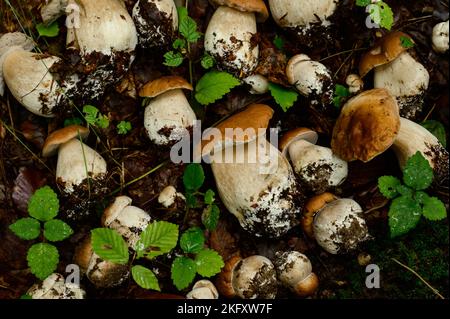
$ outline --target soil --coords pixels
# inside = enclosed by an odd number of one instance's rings
[[[415,275],[394,261],[398,261],[415,271],[444,297],[449,299],[449,237],[448,220],[430,222],[422,219],[416,228],[408,234],[396,239],[390,239],[387,214],[389,203],[378,191],[377,178],[384,175],[402,176],[394,154],[389,150],[368,163],[350,162],[347,181],[332,191],[338,196],[355,199],[363,209],[371,238],[352,253],[336,255],[327,254],[297,226],[279,239],[256,238],[245,231],[217,198],[221,216],[218,229],[207,233],[207,245],[217,250],[225,260],[237,255],[244,257],[260,254],[273,259],[277,251],[296,250],[308,256],[320,281],[319,289],[311,298],[329,299],[356,298],[434,299],[439,297]],[[185,165],[169,162],[170,148],[153,145],[149,140],[143,125],[144,108],[136,93],[146,82],[164,75],[178,75],[190,79],[187,63],[177,68],[168,68],[163,65],[163,51],[137,48],[135,59],[128,71],[125,66],[130,56],[118,56],[118,65],[108,65],[105,93],[91,103],[110,119],[110,126],[106,129],[93,128],[86,143],[97,150],[107,161],[109,172],[100,195],[91,198],[84,190],[77,199],[88,205],[89,218],[74,221],[61,215],[74,229],[74,236],[56,245],[60,253],[60,262],[57,271],[63,274],[67,265],[72,263],[76,247],[89,233],[92,228],[100,227],[100,216],[107,205],[119,194],[133,198],[133,204],[149,212],[153,220],[166,220],[180,225],[180,231],[201,224],[202,209],[191,209],[188,214],[181,203],[167,209],[158,204],[157,197],[166,186],[172,185],[183,193],[182,175]],[[42,158],[39,153],[48,134],[63,126],[64,120],[80,116],[73,108],[63,108],[55,118],[47,119],[30,114],[7,90],[0,102],[0,298],[17,299],[37,281],[27,268],[26,251],[34,242],[20,240],[7,227],[18,219],[27,216],[26,209],[29,198],[37,188],[47,184],[59,192],[62,209],[74,207],[73,202],[59,191],[55,176],[57,158]],[[351,0],[342,0],[337,12],[332,18],[334,25],[331,29],[318,29],[314,41],[310,42],[305,34],[298,38],[296,30],[281,30],[271,18],[259,26],[255,41],[259,41],[261,56],[257,72],[278,84],[287,85],[284,69],[289,57],[302,52],[330,68],[335,83],[344,84],[347,74],[357,73],[360,58],[386,30],[365,27],[366,13]],[[395,14],[394,30],[400,30],[412,36],[417,45],[411,51],[430,73],[430,87],[425,95],[424,109],[417,116],[417,123],[427,119],[439,120],[449,130],[449,53],[437,54],[431,48],[431,35],[434,24],[448,20],[449,1],[431,0],[386,0]],[[245,86],[234,89],[222,99],[205,108],[198,105],[192,95],[187,95],[205,129],[252,103],[266,103],[276,111],[270,126],[280,128],[280,135],[296,127],[308,127],[320,133],[319,145],[329,146],[334,123],[340,111],[332,105],[321,108],[314,107],[314,101],[301,96],[293,107],[284,113],[269,94],[258,96],[249,94]],[[11,5],[19,14],[20,24],[6,1],[0,1],[0,33],[20,31],[22,26],[36,39],[41,51],[61,57],[70,62],[54,72],[68,73],[68,68],[80,68],[80,61],[74,52],[66,51],[64,17],[59,20],[60,32],[58,37],[38,39],[35,24],[40,22],[38,12],[42,1],[34,0],[26,1],[10,0]],[[170,277],[170,265],[177,251],[152,261],[139,263],[157,271],[162,293],[144,290],[128,279],[115,289],[97,289],[85,277],[81,280],[90,299],[123,298],[162,299],[184,297],[189,289],[177,291]],[[190,0],[189,11],[203,34],[214,11],[207,0]],[[358,263],[358,256],[364,256],[381,269],[381,289],[366,288],[366,266]],[[429,192],[449,205],[448,176],[440,174],[439,180]],[[203,165],[206,177],[204,188],[216,190],[214,178],[209,165]],[[203,54],[203,42],[191,45],[190,59],[198,62]],[[119,136],[115,126],[121,121],[131,121],[132,132]],[[193,81],[197,82],[205,72],[197,62],[193,69]],[[298,298],[291,292],[280,286],[277,298]],[[276,36],[283,38],[284,46],[281,51],[272,44]],[[91,56],[92,68],[109,57]],[[91,94],[85,93],[77,106],[81,108]],[[370,89],[373,85],[370,75],[365,80],[365,87]],[[135,1],[125,1],[130,14]],[[152,174],[145,174],[162,163]],[[91,69],[76,70],[90,74]],[[312,192],[306,192],[305,197],[313,196]]]

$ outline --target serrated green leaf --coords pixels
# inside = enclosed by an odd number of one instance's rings
[[[389,199],[393,199],[399,195],[397,188],[401,185],[401,181],[395,177],[391,176],[383,176],[378,179],[378,187],[383,196]]]
[[[192,227],[185,231],[182,235],[180,239],[180,246],[186,254],[187,253],[197,253],[203,249],[205,242],[205,238],[202,230],[198,227]]]
[[[415,228],[420,219],[422,212],[420,205],[415,201],[408,197],[402,196],[393,200],[388,213],[389,219],[390,232],[392,238],[405,234],[411,230],[411,229]]]
[[[119,135],[125,135],[129,133],[132,129],[132,126],[130,122],[126,121],[121,121],[117,126],[117,131]]]
[[[405,184],[415,190],[423,190],[427,188],[432,184],[433,178],[433,171],[429,163],[425,157],[419,152],[417,152],[408,160],[403,170],[403,179]]]
[[[59,201],[56,193],[48,186],[44,186],[36,191],[31,197],[28,206],[28,211],[31,217],[33,217],[41,221],[47,221],[57,216],[59,209]]]
[[[123,237],[114,230],[107,228],[98,228],[91,230],[91,240],[93,251],[101,258],[110,262],[118,264],[125,264],[129,261],[129,256],[128,247]]]
[[[83,111],[86,122],[92,125],[95,125],[97,120],[97,117],[99,113],[99,111],[95,106],[89,105],[84,105],[83,107]]]
[[[56,247],[50,244],[44,243],[39,243],[30,247],[28,251],[27,256],[28,265],[32,273],[38,278],[42,280],[46,279],[50,275],[55,271],[59,262],[59,255],[58,251]]]
[[[223,97],[225,94],[229,93],[231,89],[239,85],[240,85],[240,81],[234,77],[230,73],[215,71],[211,71],[203,75],[203,76],[199,81],[196,86],[196,90],[195,97],[198,102],[203,105],[207,105],[212,103]]]
[[[196,208],[198,206],[198,202],[197,198],[194,194],[189,191],[185,194],[186,202],[186,204],[188,208]]]
[[[204,249],[197,254],[195,259],[195,263],[197,268],[197,272],[202,276],[207,277],[211,277],[219,273],[222,268],[224,264],[222,257],[214,250],[210,249]]]
[[[171,271],[171,278],[174,284],[178,290],[182,290],[186,288],[191,284],[194,279],[196,275],[196,266],[195,261],[187,257],[181,256],[183,257],[177,257],[172,264]]]
[[[429,195],[424,192],[420,191],[419,191],[414,194],[414,200],[418,203],[422,205],[429,199]]]
[[[191,191],[195,191],[199,189],[203,184],[205,179],[204,171],[201,165],[201,164],[196,163],[192,163],[186,166],[183,176],[183,183],[185,187],[185,189]]]
[[[273,41],[273,43],[277,49],[282,51],[284,48],[285,44],[285,40],[281,37],[278,35],[276,35]]]
[[[58,36],[59,32],[59,26],[56,20],[54,22],[48,25],[44,24],[45,23],[40,23],[36,25],[36,29],[38,32],[39,36],[44,37],[54,37]]]
[[[179,39],[177,39],[173,42],[172,46],[175,50],[184,49],[186,46],[186,40],[178,38]]]
[[[71,227],[67,224],[61,220],[55,219],[48,221],[44,224],[44,237],[48,240],[54,242],[61,241],[69,237],[73,234],[73,231]]]
[[[446,133],[444,125],[441,122],[433,120],[424,121],[421,125],[433,134],[439,141],[443,146],[444,147],[446,147],[447,143],[446,142]]]
[[[333,102],[335,107],[340,108],[343,103],[350,95],[349,89],[343,85],[337,84],[335,87]]]
[[[398,185],[396,189],[399,194],[407,197],[412,198],[413,194],[413,190],[407,186],[400,184],[402,185]]]
[[[197,25],[196,21],[187,15],[182,14],[181,19],[179,16],[179,31],[182,36],[189,42],[194,43],[198,41],[201,37],[201,32],[200,34],[197,30]]]
[[[447,215],[446,209],[444,204],[442,201],[435,197],[426,197],[423,203],[423,216],[429,220],[434,221],[445,219]]]
[[[213,190],[209,189],[208,189],[205,194],[204,197],[204,201],[206,205],[212,205],[215,200],[215,192]]]
[[[179,233],[178,229],[178,225],[163,221],[159,221],[151,223],[142,233],[139,240],[136,245],[136,249],[139,258],[144,256],[149,259],[151,259],[155,257],[169,252],[176,247]]]
[[[109,127],[109,119],[106,115],[100,114],[99,114],[96,120],[96,121],[95,125],[100,128],[105,129]]]
[[[184,57],[181,53],[177,52],[170,51],[164,54],[164,58],[165,60],[163,64],[170,67],[177,67],[181,65],[183,63]]]
[[[356,0],[356,5],[359,6],[365,7],[369,5],[370,3],[371,5],[371,0]]]
[[[32,240],[37,238],[40,234],[41,228],[40,230],[40,225],[39,221],[33,218],[23,218],[18,220],[14,223],[9,226],[9,229],[14,232],[15,235],[22,239],[27,240]]]
[[[145,267],[138,265],[134,266],[133,266],[131,270],[132,276],[135,282],[141,287],[145,289],[155,290],[157,291],[161,291],[160,288],[158,280],[153,272]]]
[[[220,210],[218,206],[214,204],[213,204],[211,205],[210,205],[206,208],[205,209],[202,214],[202,222],[206,229],[210,230],[211,231],[215,230],[217,227],[220,215]]]
[[[297,100],[299,95],[298,93],[292,90],[285,88],[280,85],[273,83],[269,83],[269,92],[270,90],[272,96],[275,100],[278,105],[280,105],[284,112],[285,112],[294,105],[294,104]]]
[[[371,5],[370,10],[370,15],[373,21],[381,27],[386,29],[390,31],[394,22],[394,15],[392,10],[387,3],[383,2],[382,0]]]
[[[413,40],[409,37],[405,36],[401,36],[400,38],[401,44],[402,47],[406,48],[410,48],[414,47],[415,44],[414,44]]]
[[[208,69],[212,68],[215,64],[215,62],[214,58],[210,55],[206,53],[205,54],[201,60],[201,64],[204,69]]]

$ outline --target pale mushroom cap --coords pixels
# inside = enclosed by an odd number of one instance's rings
[[[435,25],[433,29],[432,38],[432,45],[434,50],[438,53],[444,53],[448,51],[449,49],[449,21],[447,20],[446,22],[442,22]]]
[[[367,162],[388,149],[394,142],[400,129],[400,118],[398,106],[396,100],[384,89],[376,89],[363,92],[349,100],[344,106],[334,128],[331,145],[334,154],[344,160],[349,161],[359,160]]]
[[[28,295],[32,297],[32,299],[84,299],[86,294],[85,291],[78,286],[73,284],[66,284],[64,277],[60,274],[54,273],[49,276],[42,282],[38,284],[34,284],[27,292]]]
[[[249,76],[242,80],[251,87],[250,92],[252,94],[264,94],[268,92],[269,88],[269,82],[266,77],[263,76],[259,74]]]
[[[269,0],[270,10],[276,23],[282,27],[288,27],[292,28],[299,27],[308,27],[314,23],[321,23],[325,25],[330,24],[327,20],[335,11],[339,1],[337,0]]]
[[[50,23],[54,21],[63,15],[68,4],[68,0],[47,0],[45,4],[42,6],[40,11],[42,20],[45,23]]]
[[[189,299],[218,299],[219,295],[219,294],[216,288],[212,282],[208,280],[198,280],[194,285],[191,291],[187,294],[186,298]]]
[[[193,127],[197,118],[189,103],[181,89],[177,89],[175,90],[171,90],[159,95],[151,101],[145,109],[144,118],[144,125],[147,131],[149,137],[156,145],[166,145],[172,142],[179,141],[188,133],[188,129]]]
[[[184,89],[192,91],[193,89],[192,85],[183,78],[179,76],[165,76],[152,81],[147,83],[140,89],[139,94],[140,97],[155,97],[171,90]]]
[[[264,22],[269,17],[269,13],[267,8],[263,0],[211,0],[212,3],[219,6],[226,6],[242,12],[251,12],[256,14],[257,20],[259,22]]]
[[[213,15],[206,30],[204,45],[206,51],[214,57],[219,66],[241,77],[245,77],[255,69],[258,63],[259,53],[259,46],[252,44],[252,38],[257,32],[257,27],[254,13],[250,12],[243,12],[224,6],[219,6]]]
[[[60,87],[53,77],[49,70],[52,65],[61,60],[53,56],[47,56],[22,50],[15,50],[7,54],[3,62],[3,76],[6,84],[16,100],[22,104],[29,111],[37,115],[47,117],[53,117],[52,111],[59,101],[62,96]]]
[[[295,86],[302,95],[308,96],[311,94],[321,95],[323,93],[325,84],[332,81],[331,74],[327,67],[321,63],[316,61],[312,61],[309,57],[303,54],[299,54],[290,59],[286,68],[286,73],[289,83]]]
[[[177,190],[172,186],[167,186],[161,192],[158,197],[158,203],[159,203],[165,207],[168,208],[174,204],[177,198],[179,198],[183,200],[185,200],[185,198],[183,194],[177,192]]]
[[[356,249],[359,244],[369,238],[367,226],[364,219],[359,216],[363,211],[360,205],[352,199],[338,199],[329,203],[320,210],[316,215],[314,219],[314,235],[317,242],[323,249],[332,254],[344,253]]]
[[[353,94],[360,92],[363,88],[364,87],[364,83],[360,76],[356,74],[349,74],[346,79],[346,83],[349,87],[349,92]]]
[[[233,273],[232,284],[236,292],[236,295],[244,299],[273,299],[276,297],[277,289],[277,284],[275,267],[269,259],[265,257],[255,255],[257,256],[251,256],[244,259],[239,262],[234,269]]]
[[[133,52],[137,44],[137,35],[135,26],[122,1],[118,0],[98,0],[94,1],[88,0],[69,0],[69,5],[74,5],[79,7],[79,24],[68,28],[67,37],[66,42],[68,46],[74,45],[79,48],[82,54],[88,54],[94,52],[100,52],[106,55],[110,55],[115,52]]]
[[[292,251],[288,252],[285,252],[281,254],[276,254],[276,258],[274,262],[277,270],[277,274],[280,281],[286,286],[293,290],[297,285],[308,277],[312,272],[312,265],[308,257],[301,253],[296,251]]]
[[[49,134],[44,144],[42,151],[42,157],[49,157],[55,155],[61,145],[75,138],[87,139],[89,132],[89,128],[78,125],[72,125],[65,127]]]
[[[326,204],[336,200],[338,198],[331,193],[326,192],[322,194],[317,195],[312,198],[306,203],[304,212],[301,221],[302,229],[308,237],[313,238],[314,234],[313,224],[316,213],[322,209]]]

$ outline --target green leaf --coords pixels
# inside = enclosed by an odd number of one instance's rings
[[[423,204],[429,199],[429,195],[424,192],[420,191],[419,191],[414,194],[414,200],[421,205],[425,205]]]
[[[46,279],[50,275],[55,271],[59,262],[59,255],[58,251],[56,247],[50,244],[44,243],[39,243],[30,247],[27,254],[27,261],[32,273],[38,278],[42,280]]]
[[[400,39],[402,47],[406,48],[410,48],[414,47],[415,44],[411,38],[406,36],[401,36]]]
[[[142,233],[139,240],[136,245],[136,249],[139,258],[144,256],[149,259],[151,259],[155,257],[169,252],[176,247],[179,233],[178,229],[178,225],[163,221],[159,221],[151,223]]]
[[[408,232],[412,229],[415,228],[420,219],[422,212],[420,205],[415,201],[408,197],[402,196],[393,200],[388,213],[390,230],[392,238],[402,235]]]
[[[178,52],[169,51],[163,55],[165,60],[163,64],[170,67],[176,67],[180,66],[183,62],[184,58],[182,54]]]
[[[73,117],[75,118],[69,118],[64,121],[64,127],[70,126],[73,125],[83,125],[83,120],[77,117]]]
[[[21,295],[19,299],[32,299],[32,297],[31,296],[27,294],[22,294],[24,295]]]
[[[280,85],[273,83],[269,83],[269,89],[273,98],[274,98],[277,104],[280,105],[284,112],[285,112],[294,105],[295,101],[297,101],[299,94],[296,92],[292,90],[285,88]]]
[[[149,289],[159,291],[161,291],[159,285],[158,280],[153,272],[145,267],[138,265],[132,267],[131,272],[133,278],[136,283],[141,287],[145,289]]]
[[[203,184],[205,179],[204,171],[201,165],[197,163],[192,163],[188,165],[187,166],[183,175],[183,183],[186,189],[187,190],[191,191],[195,191],[199,189]]]
[[[182,248],[185,253],[197,253],[203,249],[205,242],[205,238],[202,229],[198,227],[192,227],[183,233],[180,239],[180,247]]]
[[[370,3],[371,5],[371,0],[356,0],[356,5],[359,6],[365,7],[369,5]]]
[[[99,114],[97,118],[96,123],[97,124],[94,124],[100,128],[105,129],[109,127],[109,120],[107,116],[102,114]]]
[[[198,205],[198,201],[195,195],[189,191],[185,194],[186,202],[186,204],[188,208],[196,208]]]
[[[215,62],[214,58],[210,55],[206,53],[205,53],[201,60],[201,65],[204,69],[208,69],[212,68],[215,64]]]
[[[183,7],[178,8],[179,30],[180,33],[187,41],[192,43],[197,42],[201,35],[202,34],[197,31],[197,24],[195,20],[188,16],[187,8]]]
[[[282,51],[284,48],[285,44],[285,40],[281,37],[278,35],[276,35],[273,41],[273,43],[277,49]]]
[[[23,218],[18,220],[14,223],[9,226],[9,229],[14,232],[14,234],[18,236],[20,238],[26,240],[32,240],[37,238],[40,234],[40,222],[33,218]]]
[[[209,189],[208,189],[205,194],[204,197],[204,201],[206,205],[212,205],[215,200],[215,192],[213,190]]]
[[[427,188],[432,184],[433,178],[433,171],[429,163],[425,157],[418,151],[418,152],[411,157],[407,162],[404,168],[403,173],[403,179],[405,184],[415,190],[423,190]]]
[[[186,40],[179,38],[177,39],[173,42],[172,46],[175,50],[184,49],[186,46]]]
[[[90,105],[86,105],[83,107],[83,111],[85,118],[86,122],[92,125],[96,125],[97,117],[99,113],[99,110],[94,106]]]
[[[400,184],[402,185],[398,185],[396,189],[397,191],[400,195],[412,198],[413,194],[413,190],[407,186]]]
[[[345,101],[350,95],[349,89],[343,85],[337,84],[335,87],[334,95],[333,100],[334,105],[336,108],[340,108],[342,105],[343,101]]]
[[[423,207],[423,216],[429,220],[434,221],[445,219],[447,215],[446,209],[444,204],[442,201],[435,197],[429,197],[424,200]]]
[[[429,131],[436,137],[437,137],[439,141],[443,146],[444,147],[446,147],[447,143],[446,142],[446,133],[444,125],[441,122],[433,120],[424,121],[421,125]]]
[[[186,7],[182,6],[178,7],[177,6],[177,10],[179,23],[180,25],[180,21],[186,19],[188,15],[188,11]]]
[[[48,186],[44,186],[36,191],[31,197],[28,206],[28,211],[31,217],[33,217],[41,221],[47,221],[57,216],[59,209],[59,201],[56,193]]]
[[[234,77],[230,74],[225,72],[214,71],[210,71],[204,75],[199,81],[196,86],[196,90],[195,97],[198,102],[203,105],[207,105],[212,103],[221,98],[226,94],[230,92],[231,89],[239,85],[240,85],[240,81]]]
[[[127,121],[121,121],[117,126],[117,131],[119,135],[125,135],[131,131],[132,127],[131,123]]]
[[[381,27],[386,29],[390,31],[394,22],[394,15],[392,10],[389,6],[389,5],[382,1],[380,1],[373,4],[370,10],[370,15],[373,21]]]
[[[54,22],[48,25],[44,24],[45,23],[40,23],[36,25],[36,28],[38,32],[39,36],[44,37],[54,37],[58,36],[59,32],[59,27],[57,21],[54,21]]]
[[[203,211],[202,216],[202,222],[206,229],[212,231],[217,228],[217,225],[219,220],[220,214],[220,210],[218,206],[214,204],[210,205]]]
[[[93,251],[101,258],[110,262],[118,264],[126,264],[129,259],[128,247],[123,237],[114,230],[107,228],[97,228],[92,230],[91,231],[91,239]]]
[[[44,224],[44,237],[48,240],[54,242],[61,241],[69,237],[73,234],[73,231],[71,227],[67,224],[61,220],[55,219],[48,221]]]
[[[197,254],[195,259],[195,263],[197,268],[197,272],[201,275],[205,277],[211,277],[219,273],[222,268],[224,264],[222,257],[214,250],[210,249],[204,249]]]
[[[178,290],[182,290],[186,288],[191,284],[195,277],[196,273],[196,266],[195,261],[187,257],[181,256],[183,257],[177,257],[172,264],[171,271],[171,277],[174,284]]]
[[[401,185],[401,181],[395,177],[391,176],[383,176],[378,179],[378,187],[383,196],[389,199],[393,199],[399,195],[397,188],[397,187]]]

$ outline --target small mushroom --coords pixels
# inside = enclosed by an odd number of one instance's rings
[[[302,226],[305,233],[316,240],[319,245],[328,252],[332,254],[346,253],[355,250],[359,244],[370,238],[365,220],[361,216],[363,211],[360,205],[355,201],[351,199],[339,199],[331,193],[325,193],[314,197],[308,201],[302,220]]]
[[[45,4],[43,4],[40,10],[42,21],[46,24],[48,24],[56,20],[60,17],[64,15],[67,7],[68,3],[69,0],[46,0]]]
[[[259,74],[254,74],[243,79],[243,82],[250,86],[250,90],[249,92],[256,95],[263,94],[267,93],[269,90],[269,82],[266,77],[263,76]]]
[[[255,236],[280,237],[296,224],[295,215],[301,212],[303,196],[298,189],[293,171],[287,159],[270,143],[266,140],[265,135],[269,121],[272,117],[274,112],[269,106],[260,104],[252,104],[245,110],[231,117],[219,124],[216,128],[220,134],[219,141],[214,135],[214,140],[203,147],[202,152],[211,164],[217,187],[220,197],[228,210],[235,215],[243,228]]]
[[[435,25],[433,29],[432,38],[432,46],[434,50],[438,53],[444,53],[448,51],[449,49],[449,21],[447,20],[446,22],[442,22]]]
[[[218,299],[219,295],[219,294],[216,288],[212,282],[208,280],[198,280],[194,285],[191,291],[187,294],[186,298],[189,299]]]
[[[257,22],[263,22],[268,19],[269,14],[266,6],[262,0],[250,0],[246,1],[236,0],[211,0],[212,3],[218,6],[210,21],[205,34],[205,40],[204,44],[205,50],[215,58],[219,67],[224,69],[242,78],[248,76],[256,67],[258,63],[259,53],[259,48],[254,38],[257,33]]]
[[[107,173],[107,165],[105,160],[94,150],[80,141],[88,137],[90,131],[86,128],[78,125],[71,125],[53,132],[47,137],[42,150],[43,157],[49,157],[58,154],[56,173],[56,179],[58,183],[63,186],[65,193],[69,194],[74,192],[75,187],[82,185],[89,178],[101,184]]]
[[[347,84],[349,88],[349,92],[353,94],[359,93],[363,88],[364,87],[364,83],[360,76],[356,74],[349,74],[346,79],[346,84]]]
[[[132,16],[138,33],[139,43],[141,47],[145,48],[160,47],[164,47],[170,44],[178,27],[178,15],[176,6],[173,0],[138,0],[133,8]]]
[[[323,105],[329,104],[332,100],[334,91],[331,73],[326,66],[319,62],[313,61],[305,54],[298,54],[290,59],[286,68],[286,75],[290,84],[295,86],[298,91],[304,96],[312,98]]]
[[[398,101],[401,116],[410,119],[414,119],[419,115],[422,110],[424,97],[429,85],[430,76],[427,70],[422,64],[418,62],[407,52],[408,46],[403,43],[407,40],[413,41],[410,36],[400,31],[396,31],[388,34],[382,38],[376,46],[363,56],[360,62],[359,71],[361,77],[366,76],[374,68],[374,88],[386,88]]]
[[[318,138],[318,134],[310,129],[304,128],[299,128],[290,131],[284,135],[280,142],[279,146],[284,156],[289,158],[293,166],[295,172],[303,184],[312,191],[318,193],[324,192],[343,183],[347,177],[348,171],[348,167],[347,163],[335,155],[330,148],[320,146],[316,145]]]
[[[127,264],[123,265],[114,263],[101,259],[93,250],[90,236],[88,236],[76,249],[74,257],[74,261],[80,268],[82,274],[87,276],[88,280],[94,284],[98,288],[111,288],[119,285],[129,277],[129,269]]]
[[[151,219],[148,213],[137,207],[131,205],[132,199],[126,196],[120,196],[115,198],[114,202],[106,208],[102,216],[102,226],[110,228],[115,230],[124,237],[128,245],[132,249],[134,249],[141,233],[148,225]]]
[[[178,192],[177,191],[174,186],[168,186],[163,189],[163,191],[159,194],[158,199],[158,203],[165,207],[165,208],[169,208],[171,206],[175,203],[177,198],[181,199],[181,200],[185,201],[185,199],[184,195]]]
[[[391,96],[386,89],[375,89],[363,92],[349,100],[343,107],[333,130],[331,145],[334,154],[340,158],[348,162],[356,160],[367,162],[371,160],[391,147],[398,135],[400,128],[400,119],[398,105],[395,98]]]
[[[149,82],[140,90],[139,95],[146,98],[153,98],[148,104],[145,110],[144,119],[144,125],[151,141],[158,145],[169,145],[181,140],[188,130],[194,126],[196,120],[196,116],[184,94],[182,89],[193,90],[192,86],[183,78],[176,76],[168,76]]]
[[[32,299],[84,299],[86,294],[84,290],[77,285],[72,283],[67,282],[62,275],[57,273],[54,273],[49,276],[42,282],[38,284],[34,284],[27,292],[27,295],[31,296]]]
[[[312,295],[317,290],[319,283],[318,277],[312,271],[312,265],[308,257],[301,253],[296,251],[291,251],[289,252],[277,252],[275,257],[274,264],[276,268],[278,278],[282,284],[294,292],[301,297],[306,297]]]
[[[275,299],[277,292],[277,283],[275,267],[269,259],[263,256],[255,255],[243,259],[237,256],[233,257],[227,261],[224,267],[218,277],[216,282],[216,286],[220,294],[228,298],[237,297],[244,299]]]

